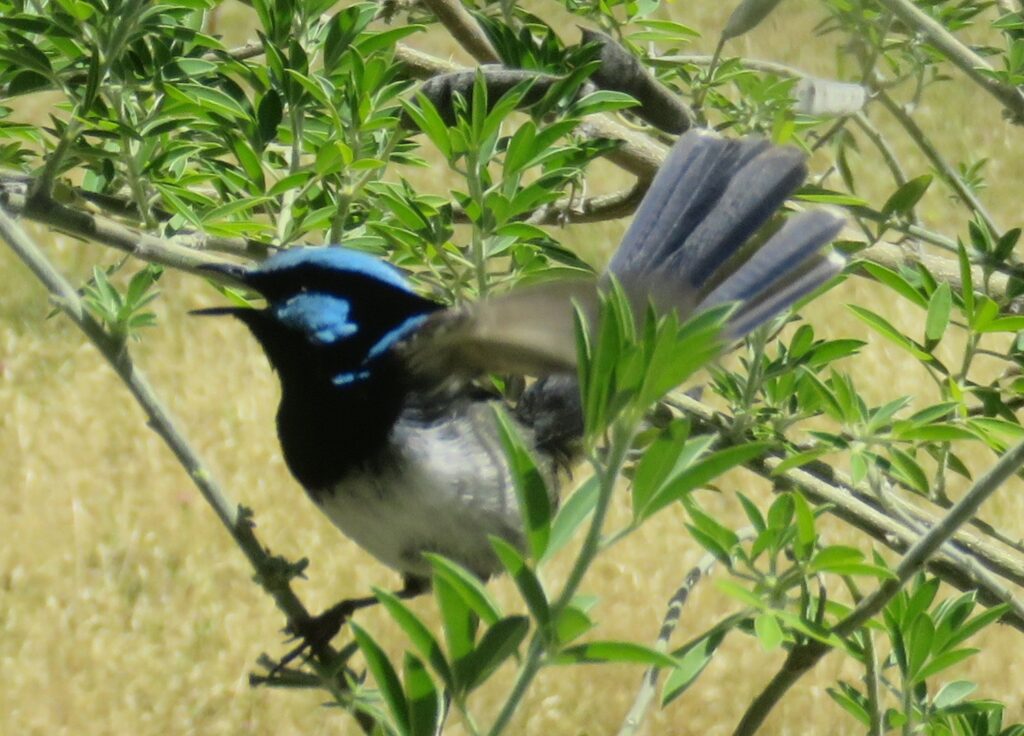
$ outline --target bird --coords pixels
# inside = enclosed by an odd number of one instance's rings
[[[559,471],[577,458],[584,426],[577,377],[573,304],[593,304],[597,293],[616,280],[639,314],[648,307],[685,318],[707,307],[736,302],[725,336],[736,341],[837,275],[845,261],[828,248],[845,223],[842,215],[824,207],[798,212],[766,238],[759,233],[808,176],[803,152],[756,137],[728,138],[703,130],[682,135],[668,153],[604,273],[592,281],[557,282],[524,287],[455,308],[418,293],[403,272],[374,255],[342,246],[288,247],[256,265],[214,264],[207,269],[262,296],[266,307],[227,306],[198,310],[199,315],[232,315],[248,327],[281,380],[277,432],[287,467],[317,507],[349,538],[404,577],[409,595],[425,589],[432,568],[424,553],[443,555],[485,580],[503,569],[488,537],[495,536],[523,549],[524,534],[512,473],[502,448],[494,405],[503,401],[472,378],[488,373],[535,376],[509,413],[543,470],[556,504]]]

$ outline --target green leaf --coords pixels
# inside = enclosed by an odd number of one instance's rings
[[[952,304],[952,295],[948,282],[942,282],[933,293],[929,301],[925,329],[925,335],[927,342],[936,343],[942,338],[949,323]]]
[[[246,174],[253,183],[256,189],[263,189],[265,186],[265,180],[260,158],[257,154],[243,138],[235,138],[232,142],[233,150],[239,162]]]
[[[444,578],[434,575],[433,587],[441,615],[449,659],[454,663],[452,675],[458,676],[458,663],[470,654],[474,647],[478,619],[455,587]]]
[[[944,647],[951,647],[963,642],[988,626],[994,623],[1009,610],[1009,604],[1003,604],[993,607],[957,627],[943,644]]]
[[[214,113],[230,120],[248,120],[250,116],[233,97],[214,87],[210,87],[194,84],[182,84],[174,85],[166,84],[164,89],[170,97],[193,105],[202,110]]]
[[[977,688],[977,684],[970,681],[958,680],[949,683],[942,688],[936,695],[932,704],[936,709],[944,709],[952,706],[960,702]]]
[[[557,513],[551,527],[551,533],[544,559],[550,559],[569,542],[576,531],[592,513],[598,498],[600,489],[600,483],[597,476],[592,475],[572,493],[567,502],[563,504]]]
[[[795,492],[791,494],[794,504],[797,525],[796,546],[797,555],[801,559],[806,559],[811,555],[817,538],[814,514],[810,506],[801,493]]]
[[[932,174],[924,174],[906,182],[891,195],[881,209],[882,218],[886,219],[894,214],[905,215],[913,209],[924,195],[931,183],[933,178]]]
[[[934,625],[929,615],[926,611],[918,616],[905,633],[908,657],[907,670],[910,678],[916,678],[919,671],[931,654],[931,647],[934,636]]]
[[[424,623],[400,600],[393,594],[374,587],[374,594],[391,616],[399,625],[409,638],[414,647],[425,659],[444,681],[449,688],[453,687],[454,683],[450,666],[445,658],[439,643]]]
[[[283,105],[279,93],[272,89],[262,96],[257,106],[256,114],[258,125],[259,141],[262,147],[277,138],[277,129],[283,118]]]
[[[910,403],[911,398],[907,395],[893,400],[871,411],[867,427],[868,433],[876,433],[880,431],[889,424],[893,416]]]
[[[754,620],[755,631],[763,649],[766,651],[771,651],[779,647],[785,639],[785,635],[775,616],[768,612],[757,614]]]
[[[850,310],[877,333],[891,342],[909,353],[918,360],[928,363],[932,362],[932,357],[912,340],[903,334],[884,318],[872,311],[855,305],[846,305]]]
[[[432,566],[435,577],[443,578],[476,614],[483,620],[485,624],[492,625],[501,618],[500,609],[487,592],[480,580],[468,570],[445,558],[431,553],[424,553],[424,556]]]
[[[919,307],[924,308],[928,307],[928,301],[918,288],[913,285],[903,276],[897,272],[884,266],[868,261],[859,262],[859,267],[866,271],[876,280],[884,284]]]
[[[594,623],[586,612],[575,605],[571,604],[561,611],[555,625],[557,639],[560,644],[566,644],[584,634],[593,628]]]
[[[870,726],[871,720],[868,711],[855,699],[848,694],[835,688],[830,687],[826,690],[835,702],[864,726]]]
[[[423,93],[417,93],[415,104],[406,100],[402,101],[403,109],[408,116],[431,141],[446,159],[451,160],[453,152],[453,144],[449,130],[433,103]]]
[[[510,616],[497,622],[489,628],[482,637],[477,647],[465,661],[462,668],[470,690],[484,683],[494,670],[515,653],[529,631],[529,620],[524,616]]]
[[[442,714],[440,695],[434,683],[421,660],[407,651],[404,655],[404,680],[408,704],[409,736],[435,736],[438,732]]]
[[[766,609],[765,603],[755,594],[747,588],[729,579],[718,579],[714,582],[718,588],[727,594],[745,605],[758,610],[762,610]]]
[[[367,631],[354,622],[349,624],[362,653],[393,719],[401,732],[408,733],[412,727],[409,718],[409,705],[397,673],[384,651]]]
[[[778,476],[783,474],[792,469],[800,467],[816,460],[826,454],[836,449],[824,446],[814,449],[792,455],[773,468],[771,472],[771,476]]]
[[[551,611],[547,597],[539,580],[516,548],[503,539],[492,536],[490,540],[491,544],[507,572],[511,576],[524,599],[539,627],[544,628],[551,623]]]
[[[638,664],[655,667],[675,667],[678,662],[671,656],[646,646],[631,642],[613,641],[598,641],[583,644],[563,649],[553,660],[557,664],[615,662]]]
[[[524,524],[528,544],[532,558],[538,560],[543,557],[550,539],[553,510],[553,503],[544,478],[524,442],[518,430],[509,419],[507,414],[499,407],[495,407],[495,414],[500,438],[512,477]]]
[[[682,653],[677,655],[677,664],[668,674],[663,687],[661,701],[662,707],[666,706],[685,692],[695,681],[708,664],[730,628],[717,626]]]
[[[660,432],[646,449],[635,467],[633,479],[632,498],[634,515],[639,515],[652,497],[660,488],[673,470],[682,464],[684,466],[701,454],[710,444],[713,436],[706,436],[696,442],[686,443],[690,429],[690,421],[684,418],[674,420]],[[689,459],[680,457],[684,449],[684,443],[690,448]]]
[[[930,486],[928,478],[919,464],[907,453],[895,447],[890,446],[889,451],[889,458],[897,475],[913,489],[924,495],[929,494]]]
[[[841,567],[845,567],[851,564],[864,562],[864,554],[857,549],[840,545],[833,545],[819,550],[813,557],[810,564],[811,571],[820,572],[832,572]]]
[[[916,674],[912,682],[914,683],[923,682],[941,672],[966,659],[980,651],[979,649],[971,648],[962,648],[943,652],[930,659]]]
[[[1018,332],[1024,330],[1024,316],[1005,316],[995,318],[982,325],[975,328],[978,332],[988,333],[1001,332]]]
[[[648,518],[659,510],[684,497],[695,489],[704,486],[734,467],[745,463],[763,454],[771,447],[771,443],[761,442],[753,442],[723,449],[713,453],[704,459],[697,461],[668,480],[651,498],[644,506],[639,515],[640,518]]]
[[[628,94],[622,92],[607,90],[600,90],[586,95],[572,105],[568,114],[574,117],[580,118],[591,115],[631,108],[639,104],[635,98]]]
[[[377,32],[364,34],[354,45],[358,48],[360,54],[366,57],[381,50],[394,48],[398,41],[415,33],[426,31],[426,26],[417,24],[409,24]]]
[[[267,192],[267,196],[274,197],[281,195],[289,191],[298,189],[304,186],[309,179],[313,176],[313,172],[309,171],[300,171],[285,176],[273,184]]]
[[[897,439],[909,441],[942,442],[961,440],[979,440],[978,434],[963,426],[957,424],[943,423],[936,423],[922,426],[904,426],[894,427],[894,435]]]
[[[763,531],[766,527],[766,523],[764,518],[757,506],[746,495],[741,492],[737,492],[737,497],[740,502],[749,521],[756,531]]]

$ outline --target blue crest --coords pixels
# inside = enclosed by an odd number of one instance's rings
[[[407,292],[412,292],[411,287],[399,270],[377,257],[364,252],[340,246],[328,247],[295,247],[282,251],[267,259],[254,270],[256,274],[270,276],[290,270],[309,267],[321,269],[328,272],[336,272],[340,275],[351,274],[366,276]]]

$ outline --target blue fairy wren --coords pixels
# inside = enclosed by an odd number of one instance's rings
[[[263,296],[265,309],[228,307],[200,310],[206,314],[232,314],[248,326],[278,373],[282,390],[276,425],[287,467],[319,508],[347,536],[412,582],[427,580],[430,569],[423,552],[443,554],[485,579],[502,569],[488,539],[492,534],[522,547],[523,533],[513,480],[502,447],[490,397],[467,380],[485,372],[535,375],[511,413],[542,467],[553,469],[571,458],[584,429],[574,367],[576,354],[572,303],[594,298],[595,288],[568,282],[524,288],[454,309],[417,294],[398,270],[369,254],[342,247],[288,249],[253,267],[210,266]],[[837,274],[843,259],[821,252],[843,227],[843,218],[828,210],[799,212],[759,246],[743,248],[807,176],[804,154],[757,138],[731,140],[695,130],[679,138],[654,180],[607,269],[638,309],[677,310],[681,319],[704,307],[737,301],[726,336],[740,338]]]

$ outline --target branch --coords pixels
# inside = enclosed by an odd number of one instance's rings
[[[1006,116],[1016,125],[1024,124],[1024,93],[1018,88],[1000,81],[993,77],[995,70],[981,57],[951,34],[943,25],[929,16],[917,7],[909,0],[878,0],[879,4],[888,9],[905,23],[924,34],[936,48],[940,50],[946,57],[972,80],[1004,105]]]
[[[528,219],[529,223],[537,225],[544,224],[591,223],[623,218],[635,212],[650,186],[650,180],[638,180],[632,188],[607,195],[596,196],[576,201],[568,198],[544,206],[535,211]]]
[[[667,652],[671,637],[679,623],[683,609],[689,596],[700,580],[709,576],[718,560],[713,554],[708,553],[703,556],[696,566],[689,571],[682,584],[671,597],[654,647],[657,652]],[[644,674],[641,686],[627,715],[619,731],[617,736],[632,736],[639,728],[655,696],[661,668],[652,665]],[[736,532],[740,539],[748,539],[754,537],[754,530],[750,527]]]
[[[903,128],[961,200],[982,218],[993,233],[1002,233],[984,206],[963,180],[959,173],[945,159],[909,114],[884,91],[879,89],[874,92],[878,100]]]
[[[77,292],[46,259],[35,244],[4,210],[0,207],[0,235],[46,288],[57,306],[75,323],[113,368],[147,416],[147,425],[155,431],[170,449],[254,569],[258,581],[291,623],[309,620],[309,612],[290,587],[290,578],[295,574],[287,569],[295,566],[281,558],[270,555],[255,534],[250,512],[227,497],[150,386],[141,369],[133,363],[124,342],[113,337],[91,315]],[[323,683],[339,698],[347,687],[336,678],[337,651],[325,646],[322,654],[312,661]]]
[[[465,9],[460,0],[423,0],[423,4],[433,12],[457,42],[481,64],[497,63],[501,61],[500,57],[487,37],[470,13]]]
[[[883,513],[873,498],[836,478],[836,471],[825,463],[813,463],[777,474],[776,470],[785,458],[778,456],[770,456],[762,460],[750,463],[749,469],[773,483],[782,478],[797,487],[813,502],[825,506],[828,512],[869,535],[886,546],[898,552],[904,552],[920,537],[918,533]],[[963,564],[961,554],[968,554],[977,564],[1015,582],[1021,570],[1020,562],[997,552],[991,547],[961,529],[956,536],[957,545],[941,550],[929,563],[930,572],[962,591],[978,591],[980,599],[988,605],[1012,601],[1012,596],[1004,587],[973,575],[971,569]],[[672,409],[683,412],[705,430],[724,430],[731,419],[687,395],[674,395],[665,403]],[[1002,621],[1024,632],[1024,617],[1011,612],[1003,617]]]
[[[928,562],[954,533],[962,525],[977,512],[983,502],[997,490],[1024,465],[1024,442],[1007,452],[950,510],[942,520],[923,536],[908,550],[895,570],[895,577],[885,580],[877,589],[862,600],[851,613],[833,627],[830,633],[842,637],[849,636],[881,611],[884,607]],[[831,646],[819,640],[814,640],[792,649],[780,670],[748,708],[734,732],[734,736],[748,736],[756,732],[772,709],[801,676],[809,671],[831,650]]]
[[[268,246],[254,241],[239,239],[213,238],[201,233],[177,237],[175,240],[160,238],[120,224],[113,220],[69,207],[50,199],[37,195],[32,201],[22,193],[0,190],[0,206],[12,214],[43,224],[70,235],[95,241],[122,251],[145,261],[209,277],[209,273],[200,271],[201,265],[222,261],[204,255],[203,250],[216,251],[258,260],[267,256]],[[178,240],[191,243],[184,246]]]

